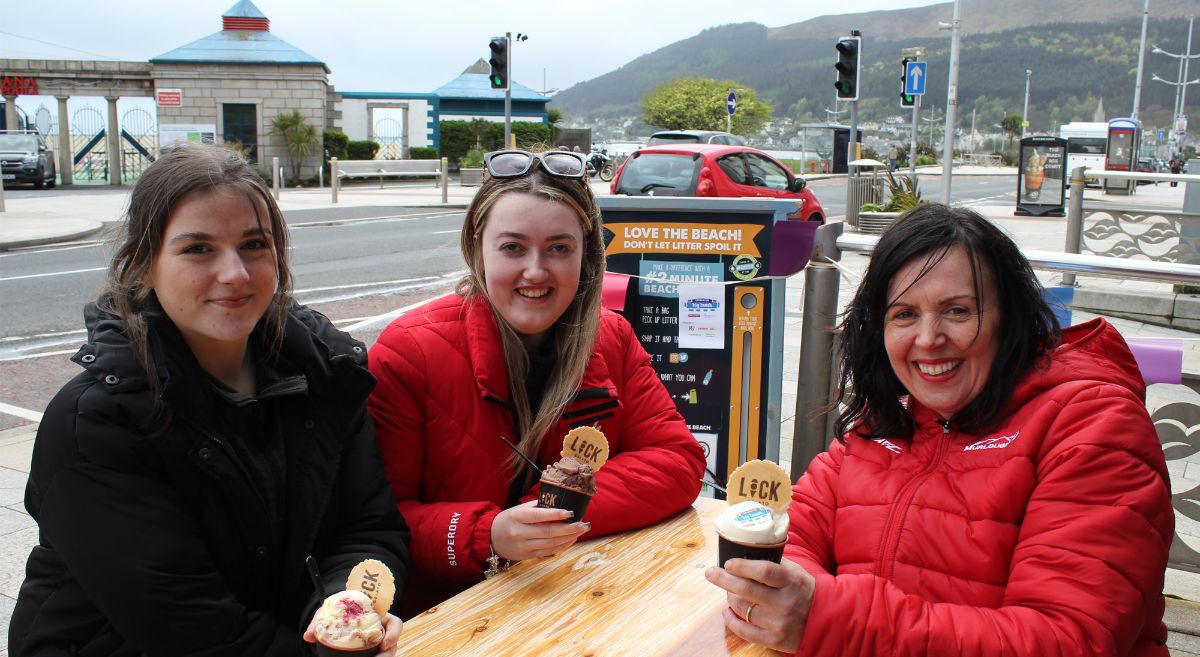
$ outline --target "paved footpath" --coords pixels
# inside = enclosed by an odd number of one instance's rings
[[[0,214],[0,251],[32,245],[61,242],[99,234],[106,225],[117,223],[128,199],[127,190],[99,188],[52,195],[6,194],[6,212]],[[27,418],[29,423],[0,433],[0,646],[6,646],[8,622],[23,575],[24,561],[37,538],[36,527],[23,509],[23,496],[37,423],[36,416]],[[376,185],[361,185],[342,190],[337,207],[332,204],[329,189],[283,190],[279,204],[285,211],[352,206],[465,207],[478,188],[460,186],[453,179],[448,190],[448,205],[442,206],[441,189],[427,183],[388,184],[383,190]],[[1200,574],[1171,569],[1167,573],[1165,589],[1171,597],[1167,610],[1171,655],[1200,657]],[[788,280],[785,319],[781,444],[782,466],[790,468],[804,275],[798,274]],[[1014,217],[1012,205],[989,204],[971,206],[1006,230],[1022,248],[1061,252],[1065,234],[1065,218]],[[1142,186],[1135,197],[1109,197],[1089,189],[1085,196],[1089,203],[1178,210],[1182,205],[1184,187]],[[1121,319],[1110,319],[1124,335],[1177,337],[1185,340],[1184,370],[1200,374],[1200,335]],[[1122,292],[1144,297],[1172,295],[1171,284],[1079,276],[1080,289],[1101,292]],[[1192,460],[1171,461],[1172,489],[1180,492],[1200,485],[1200,454]],[[841,264],[846,268],[839,293],[842,306],[854,292],[856,278],[865,268],[867,257],[846,253]],[[1150,407],[1182,399],[1200,404],[1195,395],[1179,386],[1151,385]],[[1181,535],[1195,548],[1200,550],[1200,525],[1176,514]],[[1015,175],[1013,169],[968,168],[955,174]],[[1039,273],[1045,284],[1058,284],[1059,274]],[[596,194],[607,194],[608,184],[592,183]],[[1073,321],[1088,320],[1092,315],[1075,311]],[[0,398],[0,414],[7,411]],[[7,657],[7,649],[0,649],[0,657]]]

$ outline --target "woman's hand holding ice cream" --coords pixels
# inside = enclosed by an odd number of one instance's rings
[[[502,558],[515,561],[554,555],[573,545],[591,527],[585,522],[564,522],[571,520],[571,512],[561,509],[537,508],[535,500],[501,511],[493,522],[491,533],[492,549]]]
[[[723,613],[726,627],[745,640],[791,654],[798,649],[804,630],[814,590],[814,578],[796,563],[786,560],[778,564],[770,561],[743,559],[730,559],[724,568],[710,567],[704,572],[707,580],[726,591],[728,608]]]
[[[403,627],[403,622],[397,617],[389,613],[384,617],[380,619],[382,625],[383,637],[377,648],[379,657],[393,657],[397,654],[396,650]],[[319,608],[313,619],[303,635],[305,641],[311,643],[318,643],[317,629],[318,625],[318,618],[322,615]]]

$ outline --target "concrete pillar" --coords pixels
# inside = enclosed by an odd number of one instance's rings
[[[409,108],[406,103],[402,108],[402,124],[401,147],[402,151],[401,155],[401,159],[409,159],[410,155],[409,124]]]
[[[58,124],[59,128],[58,143],[58,171],[62,185],[73,185],[73,150],[70,137],[70,126],[67,102],[69,97],[64,95],[55,95],[58,102]]]
[[[4,95],[3,97],[5,101],[5,115],[6,125],[8,130],[16,130],[17,126],[16,95]]]
[[[109,185],[122,186],[121,161],[121,144],[119,130],[119,117],[117,107],[118,96],[106,96],[108,116],[107,138],[106,142],[108,155],[108,163]]]

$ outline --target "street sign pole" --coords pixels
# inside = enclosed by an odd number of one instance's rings
[[[727,108],[727,128],[726,132],[732,133],[731,123],[732,117],[736,110],[737,100],[736,91],[731,89],[728,93],[726,104]]]
[[[913,97],[909,158],[910,179],[915,190],[917,179],[915,160],[917,156],[917,146],[919,138],[919,112],[922,97],[925,92],[925,82],[927,78],[926,64],[920,61],[924,56],[925,52],[924,47],[912,47],[901,49],[902,58],[911,58],[912,62],[906,62],[903,83],[903,92]]]
[[[910,170],[910,177],[914,189],[916,189],[917,177],[915,164],[918,138],[918,128],[919,110],[922,96],[915,96],[915,102],[912,111],[912,125],[910,139],[910,150],[909,154]]]

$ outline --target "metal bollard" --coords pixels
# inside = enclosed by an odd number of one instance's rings
[[[448,201],[448,158],[444,157],[440,159],[441,177],[441,189],[442,203],[447,205]]]
[[[272,185],[274,198],[278,201],[280,197],[280,191],[279,191],[281,175],[280,176],[279,157],[272,157]]]
[[[338,167],[338,158],[335,157],[330,159],[331,181],[331,189],[332,203],[336,204],[338,201],[338,194],[340,182],[340,177]]]
[[[1082,208],[1085,184],[1084,167],[1077,167],[1070,172],[1070,197],[1068,205],[1066,238],[1063,252],[1076,254],[1080,253],[1082,232],[1083,216]],[[1065,273],[1062,277],[1062,284],[1066,286],[1076,286],[1076,276],[1072,273]]]
[[[828,420],[823,412],[831,402],[834,350],[835,322],[838,301],[839,271],[823,259],[840,260],[840,253],[835,242],[845,226],[843,222],[822,225],[817,231],[812,259],[805,270],[805,288],[801,334],[801,341],[791,462],[793,481],[803,474],[814,457],[826,449],[828,441]]]

